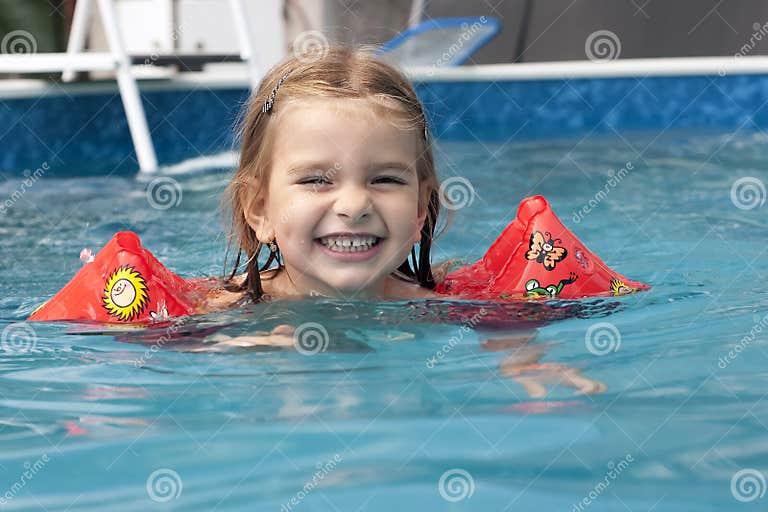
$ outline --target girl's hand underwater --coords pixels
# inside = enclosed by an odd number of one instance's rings
[[[529,345],[536,332],[516,332],[500,337],[496,336],[486,340],[481,344],[486,351],[503,351],[512,349],[512,353],[504,358],[500,364],[500,375],[511,378],[522,386],[531,398],[544,398],[548,394],[545,384],[570,386],[575,389],[577,395],[603,393],[608,388],[601,382],[584,376],[581,371],[561,363],[546,363],[539,362],[545,350],[542,345]],[[223,334],[216,334],[207,338],[205,345],[191,349],[192,352],[225,352],[235,348],[270,347],[291,347],[295,345],[295,327],[281,323],[270,331],[258,331],[246,336],[230,336]]]
[[[576,389],[576,395],[604,393],[607,388],[602,382],[586,377],[577,369],[568,367],[560,363],[537,363],[520,365],[512,355],[501,363],[501,374],[510,377],[523,386],[526,391],[531,398],[544,398],[547,394],[546,384],[563,385]]]
[[[602,382],[584,376],[579,369],[569,367],[561,363],[539,362],[545,351],[544,345],[534,345],[529,343],[535,336],[535,331],[523,332],[511,332],[501,337],[495,336],[484,341],[482,345],[485,350],[492,351],[512,350],[513,351],[500,362],[500,374],[509,377],[522,386],[531,398],[545,398],[548,392],[544,384],[569,386],[576,389],[576,395],[604,393],[607,388]]]
[[[288,325],[282,324],[277,326],[269,332],[265,331],[258,331],[246,336],[236,336],[234,337],[222,334],[217,334],[208,338],[205,346],[193,349],[194,352],[222,352],[234,348],[245,348],[261,346],[288,347],[293,346],[295,342],[294,337],[294,328]]]

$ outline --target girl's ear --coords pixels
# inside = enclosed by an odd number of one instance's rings
[[[275,232],[274,227],[266,215],[266,202],[262,194],[257,193],[256,186],[252,185],[247,188],[246,197],[244,202],[245,208],[244,214],[247,223],[254,231],[259,241],[266,243],[275,240]]]

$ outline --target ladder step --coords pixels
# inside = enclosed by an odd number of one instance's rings
[[[212,63],[235,62],[244,62],[239,54],[225,54],[173,54],[131,55],[130,57],[133,64],[137,65],[141,64],[159,66],[178,66],[183,71],[202,71],[203,64]]]

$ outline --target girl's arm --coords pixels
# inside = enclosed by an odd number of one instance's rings
[[[500,374],[509,377],[523,387],[531,398],[543,398],[548,394],[545,384],[570,386],[575,389],[577,394],[596,394],[606,391],[606,386],[601,382],[582,375],[580,370],[573,368],[561,363],[553,363],[539,362],[545,354],[545,346],[541,344],[530,344],[538,332],[531,330],[527,331],[509,331],[505,333],[494,333],[493,338],[488,338],[480,344],[487,351],[511,351],[500,361]]]
[[[294,328],[288,325],[283,324],[277,326],[270,331],[257,331],[246,336],[231,336],[223,334],[217,334],[206,339],[204,345],[190,349],[189,351],[196,352],[221,352],[233,348],[244,348],[260,346],[289,347],[294,345]]]

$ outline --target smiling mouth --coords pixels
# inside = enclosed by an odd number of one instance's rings
[[[334,252],[345,253],[364,252],[371,249],[379,244],[383,238],[374,236],[348,236],[333,236],[317,238],[316,241],[324,246],[328,249]]]

